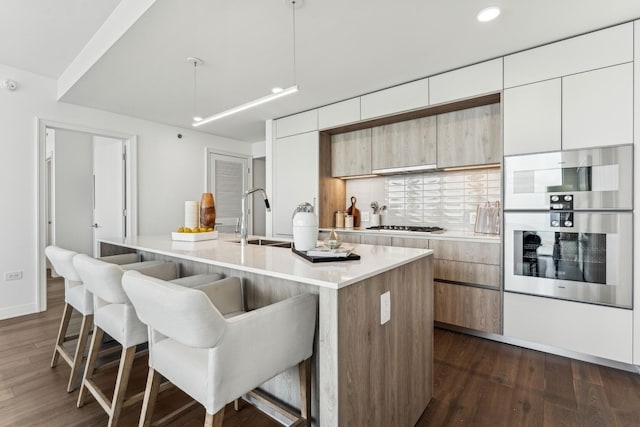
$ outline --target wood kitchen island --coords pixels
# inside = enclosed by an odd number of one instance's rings
[[[182,276],[208,272],[216,272],[243,278],[247,308],[252,309],[279,301],[296,294],[310,293],[319,294],[318,328],[314,346],[315,368],[312,375],[312,403],[313,425],[326,426],[414,426],[432,397],[433,329],[433,282],[431,250],[358,244],[353,246],[361,260],[313,264],[285,248],[253,245],[240,246],[231,235],[220,235],[219,239],[197,242],[172,241],[168,236],[138,236],[123,242],[106,239],[101,242],[102,255],[135,251],[146,259],[169,259],[180,263]],[[261,389],[296,408],[300,408],[297,369],[293,368],[262,385]],[[381,326],[381,295],[390,291],[390,320]]]

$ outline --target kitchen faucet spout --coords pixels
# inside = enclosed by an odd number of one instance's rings
[[[256,187],[246,191],[243,193],[241,206],[242,210],[242,215],[240,233],[240,241],[241,245],[247,245],[248,229],[248,225],[247,221],[248,213],[247,199],[250,194],[257,192],[261,192],[263,197],[267,212],[270,212],[270,204],[266,193],[264,189]]]

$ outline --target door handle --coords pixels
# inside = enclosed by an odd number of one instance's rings
[[[99,225],[96,223],[95,223],[90,226],[93,228],[99,228]]]

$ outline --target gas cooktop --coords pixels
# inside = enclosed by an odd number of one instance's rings
[[[367,229],[374,230],[384,230],[403,231],[424,232],[437,233],[441,233],[445,231],[443,228],[435,226],[416,226],[394,225],[382,225],[380,226],[375,226],[367,227]]]

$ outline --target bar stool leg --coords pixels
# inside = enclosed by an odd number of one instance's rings
[[[66,334],[70,321],[73,310],[73,308],[69,303],[65,303],[62,316],[58,334],[51,363],[52,368],[56,367],[60,354],[60,350],[64,342]]]
[[[299,363],[300,394],[301,410],[301,417],[306,420],[306,425],[310,427],[311,415],[311,358],[309,358]]]
[[[72,367],[67,388],[67,392],[71,392],[75,389],[75,385],[77,378],[77,373],[84,358],[84,353],[91,329],[93,325],[93,315],[85,315],[83,318],[75,353],[73,366]]]
[[[222,427],[223,423],[224,415],[225,408],[224,407],[217,412],[218,413],[212,414],[206,413],[204,427]]]
[[[113,397],[110,417],[108,427],[116,427],[118,423],[124,400],[135,356],[136,345],[126,348],[123,348]]]
[[[152,368],[150,367],[149,369],[142,408],[140,421],[139,422],[139,427],[150,427],[157,397],[159,392],[160,386],[161,375]]]
[[[89,352],[81,385],[77,402],[77,408],[84,406],[86,394],[88,390],[86,383],[93,377],[95,366],[102,341],[104,332],[101,328],[95,327],[91,341]]]

